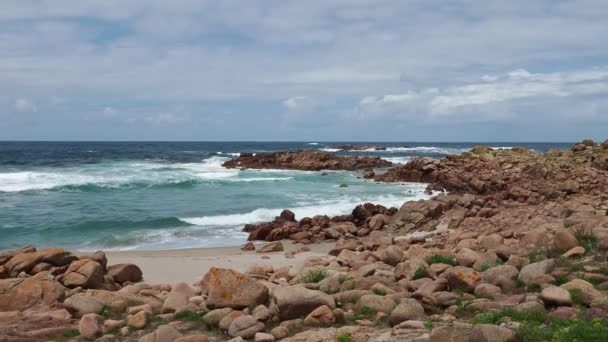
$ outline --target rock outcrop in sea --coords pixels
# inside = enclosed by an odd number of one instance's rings
[[[0,255],[0,341],[43,341],[56,339],[80,341],[378,341],[604,341],[608,339],[608,141],[600,144],[585,140],[566,151],[552,151],[542,154],[520,148],[499,151],[481,146],[459,156],[449,156],[441,160],[419,159],[376,176],[377,181],[428,182],[430,191],[448,190],[427,200],[407,202],[399,209],[367,204],[356,207],[349,216],[298,218],[287,210],[272,222],[244,227],[252,240],[272,241],[260,247],[249,243],[243,248],[250,253],[283,253],[281,239],[290,239],[305,245],[322,240],[335,240],[335,247],[327,256],[310,258],[290,268],[259,264],[242,273],[230,269],[212,268],[196,284],[149,284],[138,282],[142,275],[134,264],[107,266],[103,252],[79,256],[58,248],[40,250],[30,247]]]
[[[389,167],[393,164],[378,157],[360,156],[340,156],[327,152],[308,150],[301,150],[296,152],[278,152],[254,154],[248,153],[241,153],[239,157],[225,162],[223,166],[227,168],[278,169],[284,169],[310,171],[331,170],[359,170],[375,168],[384,168]]]

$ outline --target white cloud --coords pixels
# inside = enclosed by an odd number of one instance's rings
[[[608,94],[608,67],[574,71],[551,73],[530,73],[524,69],[520,69],[510,72],[505,75],[491,76],[487,75],[482,78],[482,82],[459,85],[442,89],[432,88],[398,94],[393,94],[376,97],[365,96],[359,103],[356,113],[359,117],[373,117],[380,114],[387,115],[402,119],[411,119],[415,117],[423,117],[427,119],[442,118],[453,116],[460,117],[474,115],[480,115],[482,119],[511,117],[512,112],[506,111],[483,111],[484,106],[503,103],[502,108],[519,101],[534,101],[546,98],[591,96],[601,94]]]
[[[311,110],[315,105],[314,101],[310,97],[304,96],[296,96],[285,99],[282,103],[283,105],[288,111],[304,111]]]
[[[37,108],[36,104],[29,100],[25,98],[19,98],[15,100],[14,105],[15,110],[21,113],[30,113],[37,112]]]

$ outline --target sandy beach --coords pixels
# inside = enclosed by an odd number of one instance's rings
[[[310,257],[317,256],[325,256],[334,246],[335,242],[327,242],[308,245],[311,251],[298,253],[292,258],[285,257],[286,252],[297,250],[304,246],[300,244],[295,244],[291,241],[282,241],[285,251],[272,253],[258,253],[241,251],[239,246],[231,247],[168,250],[130,251],[107,252],[108,264],[133,263],[139,266],[143,270],[144,281],[151,283],[172,283],[183,282],[192,283],[198,281],[212,267],[230,268],[244,273],[249,267],[255,264],[270,264],[275,267],[292,266]],[[259,246],[264,244],[255,244]]]

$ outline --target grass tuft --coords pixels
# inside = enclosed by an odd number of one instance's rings
[[[451,256],[447,256],[439,254],[434,254],[429,257],[427,261],[429,265],[439,263],[447,264],[452,266],[456,266],[459,264],[458,263],[455,258]]]
[[[415,272],[413,276],[413,280],[415,280],[427,277],[427,273],[425,268],[421,266]]]
[[[307,274],[303,276],[303,282],[306,283],[318,283],[320,282],[327,277],[327,273],[325,270],[319,269],[312,269],[314,270],[310,270]]]
[[[352,336],[348,334],[344,334],[337,337],[337,342],[352,342]]]

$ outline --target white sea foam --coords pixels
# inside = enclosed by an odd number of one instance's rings
[[[382,157],[382,159],[386,160],[394,164],[405,164],[413,158],[410,157]]]
[[[315,146],[320,144],[317,142],[310,142],[312,143],[308,143],[308,145],[315,145]]]
[[[369,203],[380,204],[389,207],[399,207],[406,201],[422,199],[430,197],[423,192],[424,184],[415,185],[415,190],[410,194],[402,196],[381,196],[366,198],[353,197],[351,198],[323,200],[303,206],[287,208],[296,214],[296,218],[310,217],[316,215],[327,215],[332,216],[350,213],[356,205],[369,202]],[[250,212],[239,214],[208,216],[199,217],[179,218],[183,221],[198,226],[241,226],[247,224],[259,223],[273,220],[284,208],[260,208]]]
[[[334,148],[320,148],[319,150],[327,152],[337,152],[342,150],[335,148]]]
[[[287,181],[293,179],[294,172],[285,172],[279,175],[270,173],[280,173],[277,171],[265,170],[266,173],[257,173],[251,177],[237,169],[227,169],[221,166],[229,157],[214,156],[199,163],[177,163],[169,164],[154,162],[137,162],[98,164],[93,166],[49,169],[51,170],[13,172],[9,173],[0,173],[0,192],[20,192],[24,191],[52,189],[69,186],[93,185],[106,188],[114,188],[133,183],[144,184],[151,186],[167,184],[174,184],[189,181],[217,181],[240,182],[256,182]]]

